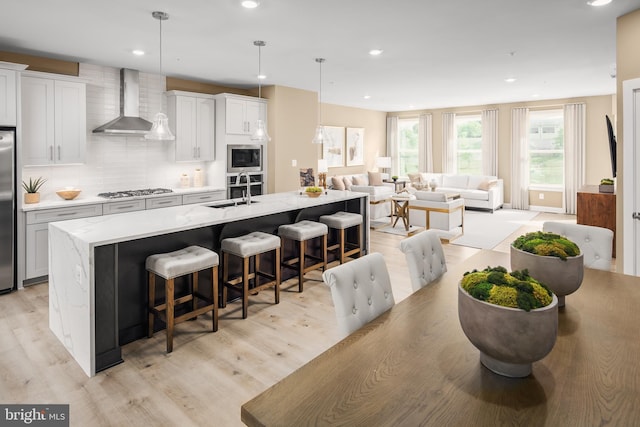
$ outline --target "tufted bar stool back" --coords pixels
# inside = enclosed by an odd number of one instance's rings
[[[446,261],[442,245],[440,239],[435,230],[426,230],[401,241],[400,246],[401,251],[405,254],[412,286],[414,292],[420,289],[441,276],[447,271]]]
[[[256,294],[262,290],[270,287],[274,288],[275,305],[279,303],[280,281],[280,259],[281,239],[277,236],[257,231],[242,236],[223,239],[221,243],[221,248],[223,255],[223,284],[222,307],[226,307],[227,299],[227,288],[234,288],[242,294],[242,318],[246,320],[248,313],[248,294]],[[229,256],[235,256],[242,259],[242,273],[234,278],[229,277]],[[260,256],[271,251],[275,253],[272,273],[262,271],[260,267]],[[254,261],[254,271],[250,273],[250,261],[253,257]],[[249,283],[253,278],[254,286],[250,288]],[[260,282],[260,278],[268,279],[266,282]]]
[[[543,231],[547,232],[551,232],[562,235],[577,244],[584,256],[584,266],[595,269],[607,270],[611,270],[612,253],[613,245],[613,231],[605,228],[580,224],[566,223],[548,221],[543,223]]]
[[[395,303],[392,291],[389,274],[384,259],[380,253],[371,253],[345,264],[329,269],[323,273],[323,281],[330,287],[339,329],[343,336],[347,336],[391,308]]]
[[[183,249],[168,253],[155,254],[146,258],[145,266],[148,273],[148,338],[153,337],[155,318],[157,316],[166,323],[167,347],[167,354],[173,351],[173,341],[174,325],[196,317],[207,312],[212,311],[212,331],[218,331],[218,272],[219,258],[218,254],[208,249],[197,246],[190,246]],[[191,293],[175,299],[174,290],[174,279],[186,275],[191,275]],[[198,272],[211,268],[211,297],[201,294],[198,288]],[[165,299],[158,304],[156,300],[156,276],[162,277],[165,281]],[[179,316],[175,317],[175,306],[191,302],[191,310]],[[207,303],[199,308],[198,300],[203,300]]]

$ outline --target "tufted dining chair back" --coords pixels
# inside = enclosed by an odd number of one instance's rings
[[[322,275],[324,282],[330,287],[339,329],[343,337],[350,334],[392,307],[395,303],[392,291],[389,274],[384,259],[380,253],[371,253],[349,262],[327,270]]]
[[[605,270],[611,270],[613,235],[613,231],[605,228],[579,224],[548,221],[543,223],[543,231],[547,232],[551,232],[562,235],[577,244],[584,256],[584,266],[591,268]]]
[[[447,271],[446,261],[442,245],[439,237],[436,231],[432,230],[426,230],[401,241],[400,246],[401,251],[405,254],[412,286],[414,292],[420,289],[441,276]]]

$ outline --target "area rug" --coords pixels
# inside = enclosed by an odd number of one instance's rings
[[[519,228],[538,215],[538,212],[509,209],[499,209],[493,213],[480,211],[466,210],[464,218],[464,234],[450,243],[454,244],[482,249],[492,249],[500,243]]]

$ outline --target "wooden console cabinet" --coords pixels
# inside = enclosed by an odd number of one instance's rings
[[[600,193],[597,185],[585,186],[577,192],[577,224],[589,225],[607,228],[613,231],[614,235],[612,252],[614,258],[616,254],[615,250],[616,246],[616,197],[615,193]]]

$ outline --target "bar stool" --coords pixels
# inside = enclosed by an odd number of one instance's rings
[[[171,353],[173,349],[173,339],[174,325],[193,318],[210,311],[212,312],[212,331],[218,331],[218,273],[219,257],[217,253],[199,246],[190,246],[183,249],[168,253],[157,254],[147,257],[145,265],[148,272],[148,338],[152,337],[154,332],[154,323],[156,315],[166,324],[167,346],[167,353]],[[212,268],[212,296],[210,297],[198,293],[198,272]],[[175,299],[174,290],[174,279],[188,274],[192,274],[191,293]],[[165,301],[157,305],[155,300],[156,276],[162,277],[165,281]],[[175,306],[192,301],[191,311],[175,317]],[[206,301],[206,305],[198,308],[198,299]]]
[[[275,304],[279,304],[280,272],[280,251],[281,241],[279,237],[263,232],[253,232],[242,236],[223,239],[221,243],[221,248],[223,255],[223,284],[222,307],[226,307],[227,297],[227,288],[234,288],[242,293],[242,317],[246,320],[248,311],[248,294],[253,295],[269,287],[274,287],[275,299]],[[260,271],[260,255],[275,250],[274,269],[273,274]],[[243,259],[242,274],[229,280],[229,254]],[[250,260],[254,256],[254,272],[250,274]],[[268,282],[260,284],[259,277],[268,278]],[[254,279],[254,287],[249,289],[249,283],[250,279]]]
[[[285,246],[287,239],[298,243],[297,256],[282,261],[281,266],[297,270],[298,274],[298,292],[303,292],[304,273],[321,268],[326,270],[327,258],[327,240],[328,228],[326,224],[305,220],[296,223],[292,224],[287,224],[279,226],[278,233],[282,240],[282,246]],[[306,251],[307,242],[321,237],[321,257],[311,254]],[[316,261],[310,265],[307,265],[307,260]]]
[[[333,214],[320,216],[319,220],[330,228],[338,230],[338,238],[336,243],[328,247],[326,251],[336,251],[341,265],[346,261],[346,258],[357,253],[362,257],[361,228],[363,220],[363,215],[340,211]],[[345,231],[352,227],[357,227],[357,243],[347,241]]]

